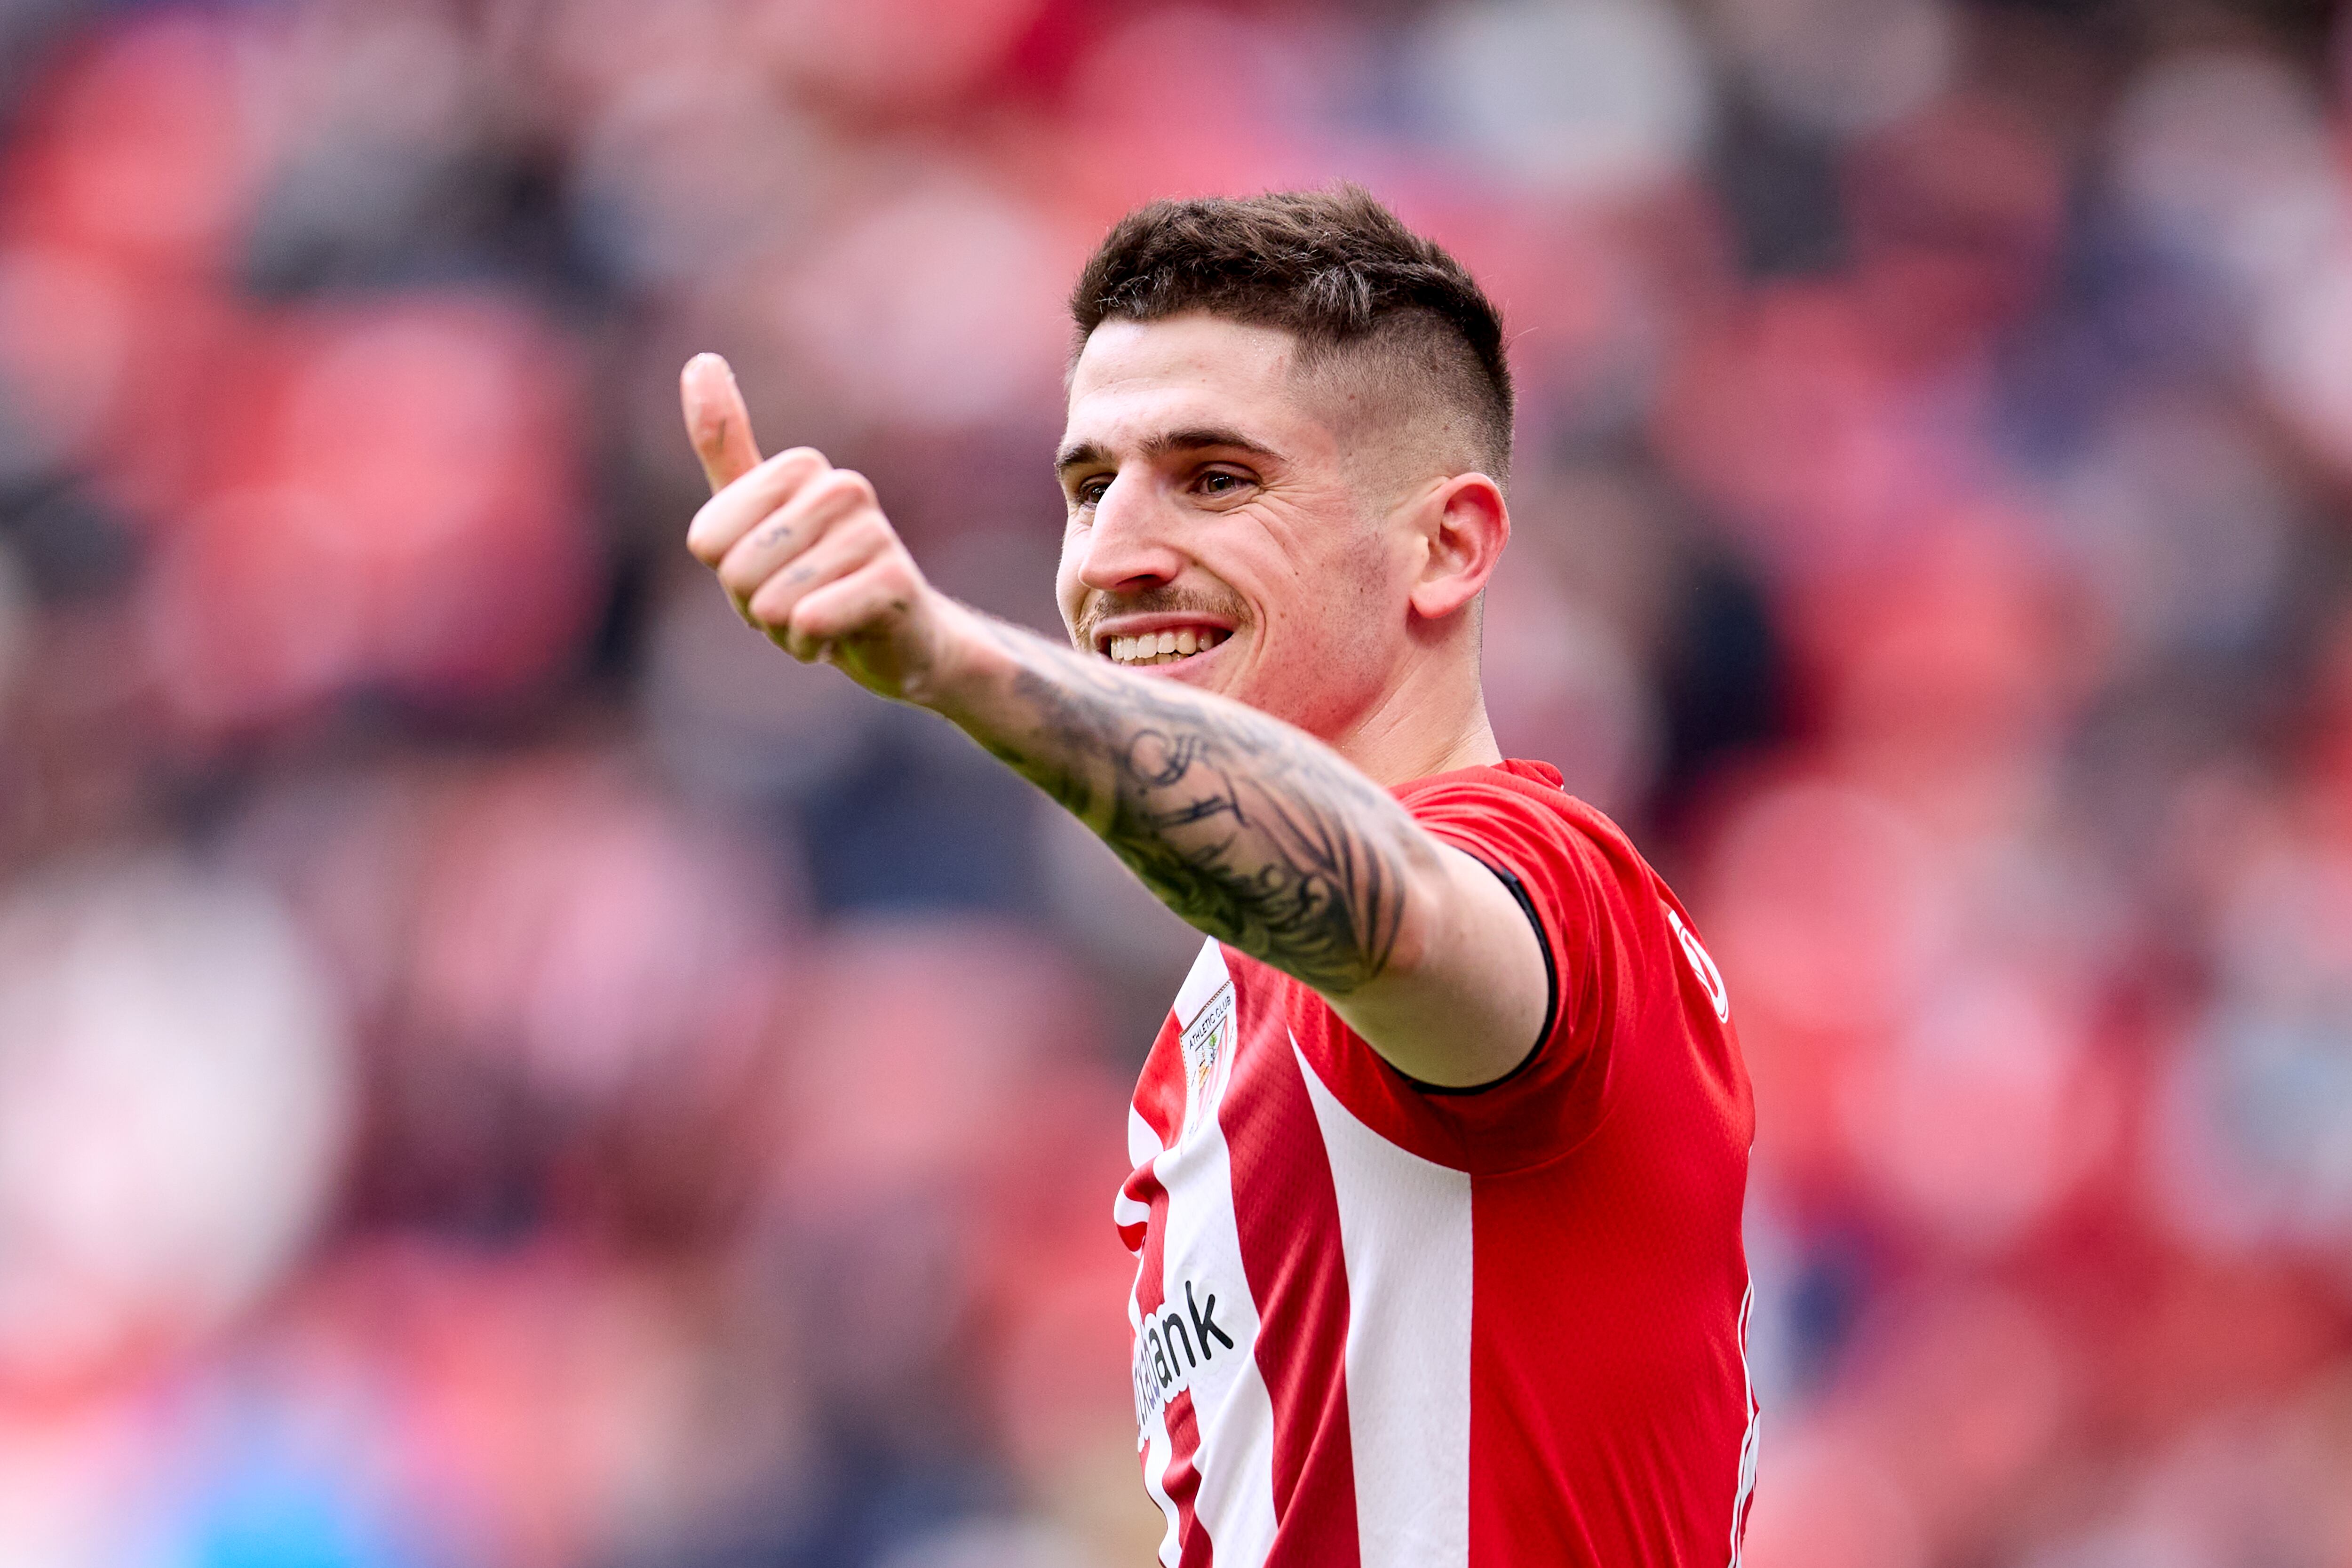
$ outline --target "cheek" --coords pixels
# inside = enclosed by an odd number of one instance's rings
[[[1083,562],[1083,536],[1076,529],[1066,531],[1055,580],[1055,597],[1066,628],[1074,632],[1078,613],[1084,602],[1085,588],[1079,575]]]
[[[1394,607],[1400,596],[1397,584],[1374,542],[1363,541],[1358,548],[1332,548],[1301,558],[1296,571],[1286,574],[1283,586],[1289,617],[1324,641],[1331,649],[1354,648],[1379,640],[1383,628],[1395,618]]]
[[[1268,575],[1264,617],[1269,661],[1277,672],[1328,687],[1345,684],[1359,670],[1374,679],[1385,634],[1397,617],[1393,613],[1394,587],[1370,552],[1333,552]]]

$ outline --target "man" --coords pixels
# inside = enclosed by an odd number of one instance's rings
[[[1541,763],[1502,759],[1479,695],[1478,598],[1507,542],[1511,395],[1496,313],[1462,268],[1358,188],[1150,205],[1122,220],[1086,268],[1073,296],[1078,339],[1058,468],[1068,510],[1057,587],[1071,650],[994,622],[930,589],[863,479],[802,448],[761,461],[725,363],[701,355],[683,376],[688,426],[716,490],[688,535],[744,615],[792,654],[942,714],[1090,826],[1159,898],[1210,936],[1151,1051],[1129,1120],[1134,1169],[1114,1207],[1140,1267],[1129,1307],[1146,1485],[1167,1517],[1164,1564],[1696,1564],[1735,1563],[1753,1467],[1754,1409],[1743,1367],[1747,1278],[1738,1229],[1753,1113],[1721,981],[1677,902],[1619,831]]]

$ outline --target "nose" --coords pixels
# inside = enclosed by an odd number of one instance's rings
[[[1078,577],[1088,589],[1126,594],[1173,581],[1184,563],[1174,544],[1166,510],[1146,476],[1124,474],[1116,476],[1097,503],[1093,523],[1087,532]]]

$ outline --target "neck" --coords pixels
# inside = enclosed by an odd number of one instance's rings
[[[1391,685],[1378,702],[1339,733],[1324,739],[1374,782],[1388,786],[1463,767],[1495,764],[1502,760],[1483,701],[1475,662],[1449,668],[1450,661],[1423,660]]]

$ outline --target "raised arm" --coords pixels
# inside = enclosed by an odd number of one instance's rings
[[[1428,1083],[1459,1087],[1500,1078],[1528,1055],[1547,1011],[1546,968],[1528,918],[1494,874],[1420,827],[1392,797],[1318,739],[1246,706],[1087,658],[982,616],[931,589],[883,515],[868,484],[803,449],[761,461],[725,364],[705,355],[686,371],[688,422],[716,491],[689,529],[688,547],[716,572],[743,616],[797,658],[835,663],[870,689],[937,710],[1088,825],[1153,892],[1192,925],[1308,984],[1396,1068]]]

